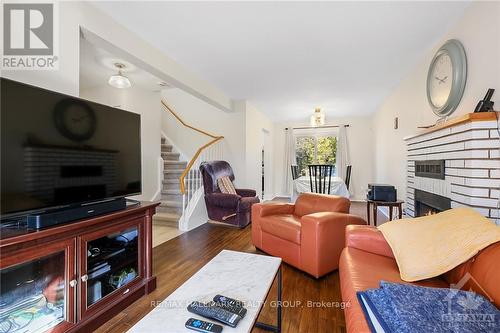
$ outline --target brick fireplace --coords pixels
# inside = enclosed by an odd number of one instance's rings
[[[500,141],[495,112],[469,114],[444,123],[405,139],[407,146],[407,185],[405,213],[410,216],[419,216],[437,212],[456,207],[468,206],[473,208],[496,223],[500,225],[499,203],[500,187]]]

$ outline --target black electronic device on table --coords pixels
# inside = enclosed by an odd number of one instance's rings
[[[218,333],[222,332],[223,328],[221,325],[216,324],[209,322],[193,318],[189,318],[185,324],[186,328],[200,332],[207,333]]]
[[[385,184],[369,184],[368,187],[369,190],[367,196],[368,200],[388,202],[395,202],[397,199],[397,191],[395,187],[391,185]]]
[[[207,318],[216,320],[224,324],[226,324],[234,328],[242,318],[242,317],[215,305],[215,302],[204,303],[195,301],[191,303],[188,307],[188,311]]]
[[[244,308],[244,303],[241,301],[227,297],[228,296],[219,295],[218,293],[213,299],[217,306],[236,314],[243,318],[246,314],[247,310],[248,309]]]

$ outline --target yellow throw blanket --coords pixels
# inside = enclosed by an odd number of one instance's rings
[[[452,269],[476,255],[479,251],[496,242],[500,241],[500,228],[471,208],[456,208],[430,216],[393,221],[382,224],[379,228],[390,246],[393,252],[400,270],[401,280],[411,282],[438,276]]]

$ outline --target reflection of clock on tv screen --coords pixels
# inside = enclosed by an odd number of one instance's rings
[[[96,117],[94,111],[85,101],[70,99],[65,99],[56,104],[54,110],[55,124],[60,133],[67,138],[74,141],[85,141],[92,137],[96,128]]]

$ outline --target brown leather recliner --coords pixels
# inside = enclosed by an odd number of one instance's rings
[[[298,198],[295,204],[273,203],[255,204],[252,208],[252,241],[255,247],[274,256],[281,257],[285,262],[318,278],[338,268],[339,257],[344,245],[344,234],[345,226],[351,224],[367,224],[362,218],[349,214],[350,203],[348,199],[337,196],[307,193],[302,193]]]
[[[373,288],[378,288],[381,280],[399,283],[409,283],[401,280],[399,270],[391,248],[386,241],[383,235],[376,227],[370,226],[352,226],[346,227],[346,247],[341,254],[339,271],[341,286],[342,300],[349,305],[344,308],[347,333],[371,333],[362,309],[357,299],[356,292]],[[471,289],[493,300],[494,305],[500,308],[500,284],[498,283],[500,275],[500,241],[482,250],[474,257],[441,276],[412,283],[418,285],[429,287],[449,288],[451,284],[466,283],[462,287],[463,291]]]

